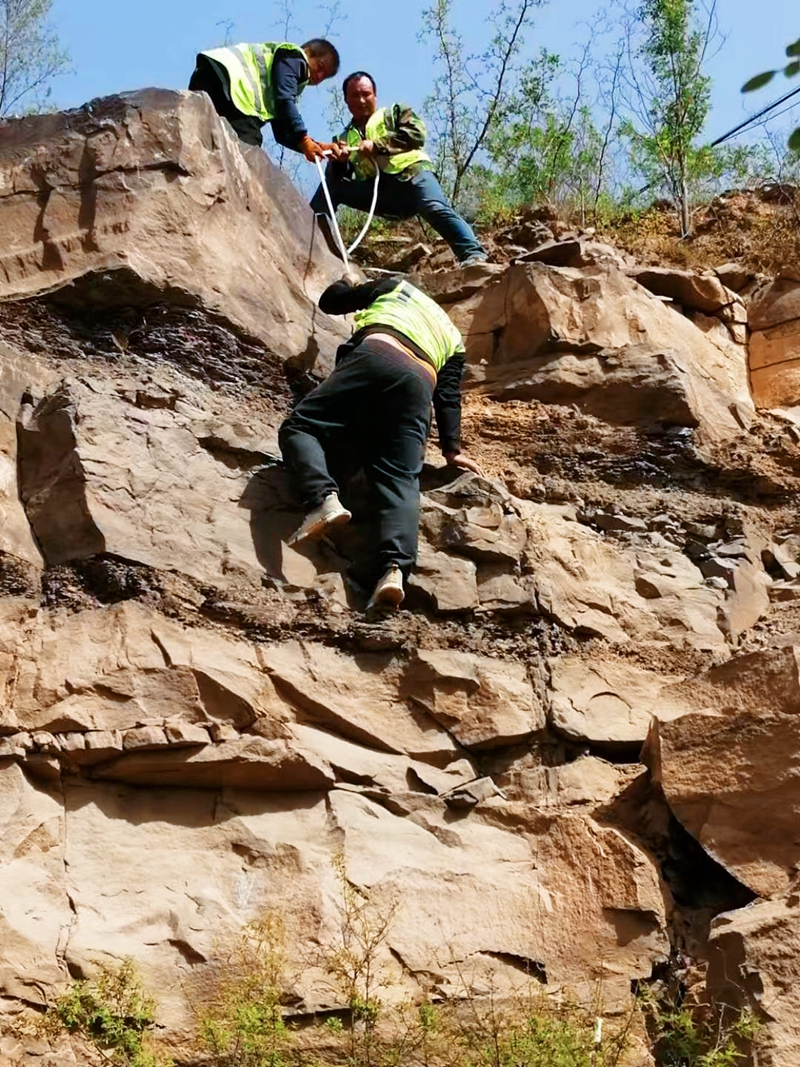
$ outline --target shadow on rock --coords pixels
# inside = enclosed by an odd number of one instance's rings
[[[256,557],[265,570],[265,581],[279,583],[289,591],[322,589],[349,606],[351,595],[344,577],[350,561],[339,546],[338,530],[336,543],[329,537],[317,542],[306,542],[293,547],[287,545],[288,539],[302,522],[303,512],[298,509],[287,487],[283,465],[276,460],[253,474],[239,502],[240,507],[250,511],[250,527]]]

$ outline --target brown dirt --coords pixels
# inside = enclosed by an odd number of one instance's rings
[[[723,451],[708,454],[697,451],[691,431],[682,428],[645,432],[638,428],[612,426],[570,407],[541,404],[537,401],[494,401],[473,394],[464,398],[464,445],[489,473],[503,479],[517,496],[554,502],[571,501],[603,507],[618,503],[624,493],[626,512],[641,515],[680,511],[682,518],[700,521],[740,505],[765,507],[779,515],[786,508],[788,495],[800,491],[800,445],[781,422],[768,416],[756,419],[748,432]]]
[[[632,254],[643,263],[691,268],[708,268],[735,261],[754,273],[774,274],[785,267],[800,267],[800,189],[772,184],[759,190],[735,190],[721,194],[695,211],[693,236],[682,240],[675,211],[668,204],[657,204],[644,211],[622,215],[596,227],[596,238]],[[453,268],[454,260],[446,244],[416,219],[391,226],[378,225],[365,240],[355,255],[360,264],[404,270],[404,255],[421,242],[431,253],[415,262],[414,270],[431,271]],[[478,234],[494,262],[503,262],[520,251],[520,229],[516,223],[541,219],[559,236],[566,230],[580,230],[579,219],[559,218],[557,211],[548,205],[523,206],[515,217],[496,226],[478,227]]]
[[[732,191],[718,196],[695,212],[693,236],[681,239],[675,212],[666,206],[655,206],[642,214],[621,219],[599,230],[598,237],[627,251],[646,263],[684,267],[711,267],[735,260],[752,272],[773,274],[784,268],[800,265],[800,191],[793,187],[770,185],[759,191]]]

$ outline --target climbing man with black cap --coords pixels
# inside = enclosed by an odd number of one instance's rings
[[[376,283],[357,284],[357,275],[350,274],[327,288],[318,301],[321,310],[334,316],[355,313],[356,333],[339,348],[333,373],[301,401],[280,428],[279,442],[291,486],[309,511],[288,544],[321,538],[330,529],[349,521],[352,516],[339,499],[339,487],[329,473],[328,458],[345,446],[359,455],[374,496],[378,539],[374,575],[377,580],[368,608],[397,608],[404,598],[404,583],[416,559],[419,515],[419,482],[434,403],[440,446],[448,465],[478,472],[478,465],[460,450],[461,382],[466,359],[461,335],[441,308],[417,288],[398,277],[387,277]]]
[[[189,84],[189,90],[206,92],[219,115],[228,121],[241,141],[256,146],[262,146],[261,126],[270,121],[277,144],[302,153],[309,162],[335,150],[333,145],[317,142],[310,138],[296,101],[307,85],[317,85],[338,73],[340,60],[336,48],[327,40],[315,38],[300,46],[289,43],[263,42],[223,47],[199,53],[196,67]]]

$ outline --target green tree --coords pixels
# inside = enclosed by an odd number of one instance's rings
[[[546,201],[557,204],[560,208],[578,212],[583,223],[589,214],[595,215],[606,177],[609,135],[608,122],[605,134],[598,128],[595,116],[600,110],[590,104],[584,83],[589,80],[598,89],[588,44],[577,69],[569,71],[575,86],[571,99],[563,101],[552,96],[551,85],[568,72],[558,57],[544,51],[524,68],[516,91],[498,115],[487,140],[492,168],[481,172],[482,206],[490,216],[493,208],[503,210],[526,203]],[[613,101],[606,100],[607,112],[614,123]]]
[[[508,106],[520,73],[516,60],[524,43],[524,36],[534,10],[546,0],[498,0],[490,8],[486,18],[489,40],[488,48],[481,55],[466,55],[462,37],[453,26],[453,0],[435,0],[423,13],[423,28],[419,37],[433,42],[436,74],[432,94],[425,100],[426,112],[431,118],[437,168],[454,201],[458,202],[470,170],[479,162],[491,131],[499,116]]]
[[[632,167],[648,181],[648,188],[661,189],[677,207],[683,237],[690,234],[693,193],[700,182],[714,175],[724,164],[725,157],[708,148],[695,145],[710,109],[710,79],[702,71],[709,50],[716,36],[716,0],[701,9],[694,0],[643,0],[629,29],[627,84],[629,105],[632,115],[622,123],[620,132],[629,140]]]
[[[795,77],[800,71],[800,38],[786,47],[785,53],[790,62],[780,69],[787,78]],[[742,88],[742,92],[749,92],[761,88],[770,82],[780,70],[770,70],[757,75],[749,80]],[[800,127],[796,127],[790,136],[788,145],[791,152],[800,153]]]
[[[41,107],[50,94],[50,84],[53,78],[67,69],[69,61],[68,54],[60,48],[57,36],[48,23],[52,0],[0,0],[0,116],[7,115],[16,109],[25,108],[35,110]]]

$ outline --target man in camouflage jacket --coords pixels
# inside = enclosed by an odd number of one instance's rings
[[[432,162],[424,150],[426,130],[422,120],[408,105],[398,104],[383,108],[377,106],[375,82],[370,74],[360,71],[349,75],[343,82],[343,93],[352,121],[338,139],[336,158],[326,168],[326,179],[334,211],[341,203],[367,213],[372,201],[376,169],[380,170],[376,215],[383,218],[406,219],[418,215],[430,224],[449,244],[460,264],[471,265],[486,259],[486,253],[469,225],[450,205],[433,170]],[[327,219],[329,210],[321,185],[310,202],[313,210]]]

